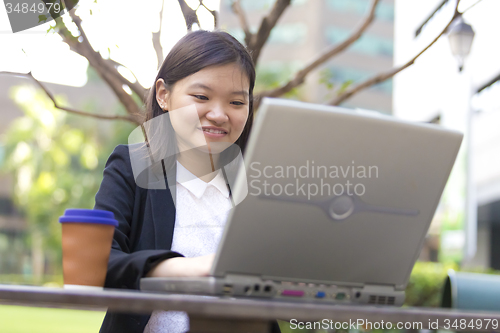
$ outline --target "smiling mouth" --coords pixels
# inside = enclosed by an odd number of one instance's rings
[[[227,132],[225,131],[213,129],[208,128],[204,129],[206,128],[197,128],[203,131],[204,132],[215,134],[227,134]]]

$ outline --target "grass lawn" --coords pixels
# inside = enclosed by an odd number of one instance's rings
[[[0,333],[98,333],[105,314],[105,312],[97,311],[75,310],[65,309],[43,308],[5,305],[0,305]],[[289,326],[288,322],[280,322],[280,325],[282,333],[297,332],[310,332],[307,330],[291,330]]]
[[[63,309],[43,308],[16,306],[0,305],[0,332],[5,333],[97,333],[104,317],[105,312],[97,311],[73,310]]]

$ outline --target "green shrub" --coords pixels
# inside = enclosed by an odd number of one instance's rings
[[[439,307],[441,301],[442,289],[449,269],[458,270],[455,264],[446,264],[430,262],[417,262],[412,271],[409,282],[406,289],[406,297],[405,304],[406,306],[427,307]]]
[[[441,303],[442,291],[449,269],[485,274],[500,274],[500,272],[492,269],[473,268],[469,268],[462,270],[455,264],[448,264],[429,262],[417,262],[414,267],[410,277],[410,280],[406,289],[406,295],[405,306],[423,307],[439,307]]]

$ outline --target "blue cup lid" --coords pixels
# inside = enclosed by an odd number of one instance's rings
[[[66,209],[64,215],[59,218],[59,223],[69,223],[74,222],[102,224],[117,226],[119,221],[115,220],[113,212],[103,210],[87,209]]]

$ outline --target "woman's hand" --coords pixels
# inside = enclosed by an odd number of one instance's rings
[[[161,262],[152,269],[146,276],[149,277],[197,277],[208,276],[215,256],[214,254],[203,256],[191,258],[177,257],[168,259]]]

